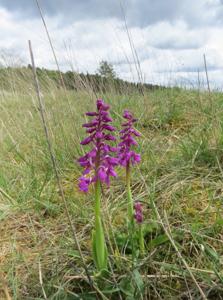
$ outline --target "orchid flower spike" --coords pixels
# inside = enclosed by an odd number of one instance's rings
[[[114,171],[114,167],[119,164],[118,159],[113,156],[117,152],[117,148],[110,145],[108,143],[117,139],[111,134],[116,130],[110,123],[114,120],[109,116],[109,105],[105,104],[102,99],[97,99],[97,112],[87,112],[86,115],[90,117],[94,117],[91,121],[83,125],[88,135],[80,144],[84,146],[87,145],[91,145],[91,150],[77,160],[84,169],[83,174],[79,180],[79,186],[80,190],[84,192],[88,192],[89,186],[90,184],[94,183],[98,180],[105,183],[109,185],[111,176],[117,176],[116,172]]]
[[[127,110],[125,110],[123,114],[123,116],[126,120],[127,121],[122,124],[123,129],[120,132],[120,138],[122,141],[118,144],[119,149],[118,154],[119,158],[119,162],[121,166],[126,167],[131,164],[133,165],[140,162],[140,154],[137,154],[135,151],[131,150],[132,146],[136,146],[139,144],[135,141],[135,137],[139,137],[140,133],[133,128],[134,123],[138,120],[133,117],[132,113]]]
[[[136,202],[134,205],[134,209],[135,211],[134,215],[135,221],[139,224],[143,222],[143,215],[142,204],[140,202]]]

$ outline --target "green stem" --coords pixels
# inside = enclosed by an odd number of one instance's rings
[[[101,191],[100,182],[98,179],[95,184],[95,218],[98,217],[100,218],[101,214],[100,205],[100,201]]]
[[[128,212],[129,222],[132,223],[133,221],[134,210],[133,205],[133,201],[131,189],[131,178],[130,169],[130,165],[128,164],[126,168],[126,185],[127,189],[128,205]]]
[[[100,182],[98,179],[95,184],[95,229],[93,233],[93,254],[96,266],[98,269],[98,271],[102,271],[103,269],[107,269],[107,249],[106,247],[104,233],[101,218],[101,210],[100,205],[101,199],[101,189]]]
[[[134,232],[134,211],[133,201],[131,189],[131,177],[130,168],[130,164],[128,164],[126,168],[126,186],[127,190],[128,208],[128,225],[130,237],[131,242],[132,254],[132,261],[134,265],[135,251]]]
[[[143,227],[141,223],[139,226],[139,240],[140,252],[142,256],[145,252],[144,240]]]

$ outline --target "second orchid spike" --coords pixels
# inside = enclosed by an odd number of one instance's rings
[[[127,121],[122,124],[123,129],[120,132],[120,139],[123,140],[119,143],[118,148],[119,162],[124,168],[128,165],[133,165],[140,162],[140,154],[139,154],[132,150],[132,146],[134,146],[138,145],[135,139],[135,137],[139,137],[140,133],[133,128],[134,123],[138,120],[134,118],[132,113],[127,110],[125,110],[123,114],[123,118],[127,119],[125,120]]]

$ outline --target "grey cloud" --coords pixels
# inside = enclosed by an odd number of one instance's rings
[[[145,27],[160,21],[168,21],[173,23],[177,20],[183,20],[190,26],[195,26],[213,24],[217,24],[221,22],[223,13],[223,3],[219,0],[186,0],[182,1],[178,0],[125,0],[123,2],[123,6],[129,26]],[[42,8],[47,15],[54,16],[59,14],[63,16],[63,22],[74,22],[78,20],[114,17],[118,19],[123,19],[122,11],[118,0],[64,0],[39,0]],[[30,18],[31,14],[37,17],[38,13],[35,0],[22,0],[16,1],[0,0],[0,6],[7,8],[8,10],[16,12],[18,15]]]
[[[186,49],[197,49],[203,46],[203,41],[197,40],[190,40],[184,39],[186,40],[180,40],[176,37],[170,37],[169,39],[165,40],[158,40],[152,43],[152,46],[159,49],[179,49],[177,50]]]
[[[203,72],[205,71],[204,65],[201,64],[201,65],[197,67],[199,68],[197,68],[193,66],[183,66],[179,67],[174,71],[177,73],[186,72],[191,73],[195,73],[202,71],[200,72],[204,71]],[[208,68],[208,72],[217,71],[222,69],[218,67],[220,66],[218,66],[214,65],[210,65]]]
[[[181,6],[180,1],[176,0],[170,0],[166,1],[160,0],[152,1],[154,0],[132,0],[130,5],[125,7],[127,18],[130,23],[135,26],[145,27],[160,21],[175,21],[178,17],[178,12]]]
[[[73,22],[85,19],[92,19],[114,17],[119,16],[120,12],[120,8],[118,2],[110,0],[105,1],[101,0],[62,0],[39,0],[39,3],[45,15],[51,16],[62,15],[65,23],[73,21]],[[5,8],[12,12],[16,12],[18,16],[24,16],[28,17],[28,18],[32,16],[37,17],[39,16],[37,5],[35,0],[22,0],[16,1],[0,0],[0,6]]]

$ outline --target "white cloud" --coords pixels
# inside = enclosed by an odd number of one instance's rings
[[[198,68],[203,76],[203,53],[206,53],[209,75],[212,85],[220,87],[223,83],[223,78],[221,74],[223,66],[223,25],[212,25],[205,21],[208,25],[204,27],[190,27],[182,18],[175,22],[163,21],[141,27],[136,26],[129,28],[132,40],[139,59],[144,78],[149,82],[164,84],[186,81],[196,82]],[[62,16],[56,16],[46,17],[46,20],[61,67],[64,71],[70,68],[70,64],[74,65],[75,70],[93,73],[97,68],[101,59],[112,61],[119,76],[128,80],[137,80],[137,74],[134,59],[125,28],[122,21],[116,18],[96,19],[88,19],[70,22],[61,28]],[[53,57],[41,20],[36,18],[27,18],[23,19],[3,8],[0,8],[0,51],[13,53],[16,57],[21,57],[26,64],[30,62],[27,41],[31,38],[37,65],[41,67],[56,68]],[[219,0],[206,1],[206,5],[220,5]],[[209,20],[213,17],[210,11],[203,17]],[[201,8],[201,1],[194,5],[194,10]]]

